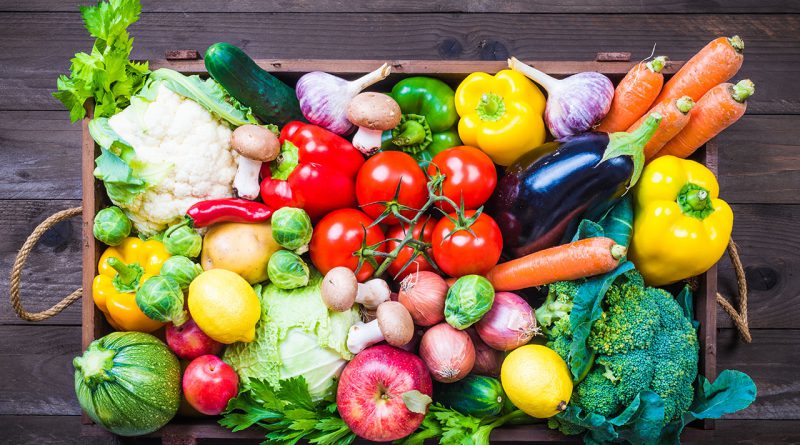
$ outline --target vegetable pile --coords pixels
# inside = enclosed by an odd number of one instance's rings
[[[70,76],[60,76],[56,96],[69,108],[72,121],[85,117],[84,102],[94,98],[95,112],[88,129],[101,149],[94,171],[113,204],[97,212],[92,233],[107,246],[98,263],[91,296],[114,332],[93,342],[74,362],[77,400],[96,423],[119,435],[144,435],[163,427],[177,412],[181,401],[233,431],[261,427],[267,443],[345,445],[357,438],[416,445],[435,438],[442,444],[488,444],[491,430],[506,424],[544,424],[567,435],[582,434],[586,443],[677,443],[686,423],[743,410],[755,399],[755,384],[743,373],[723,370],[713,383],[698,375],[699,343],[689,287],[673,297],[674,284],[704,273],[719,260],[730,238],[733,216],[710,169],[685,158],[743,115],[753,82],[727,83],[741,66],[743,43],[738,37],[715,39],[664,83],[665,56],[642,61],[615,87],[605,75],[591,71],[557,80],[511,57],[508,71],[470,74],[455,88],[434,77],[412,76],[396,82],[387,63],[353,81],[322,72],[306,73],[293,87],[265,71],[234,44],[216,43],[205,52],[207,79],[128,60],[132,42],[126,31],[142,10],[137,0],[114,0],[81,10],[88,31],[97,39],[91,54],[76,54]]]

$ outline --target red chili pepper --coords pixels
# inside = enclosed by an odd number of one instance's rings
[[[186,214],[190,219],[193,226],[197,228],[204,227],[221,222],[230,222],[253,223],[267,221],[271,217],[273,210],[265,204],[244,199],[238,198],[230,198],[228,199],[218,199],[201,201],[193,205],[187,210]]]

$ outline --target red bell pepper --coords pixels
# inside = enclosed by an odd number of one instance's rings
[[[275,210],[284,207],[296,207],[303,208],[313,221],[317,221],[333,210],[356,206],[355,179],[358,171],[364,162],[363,155],[348,141],[340,136],[318,126],[294,121],[283,126],[279,139],[282,145],[281,153],[276,161],[262,165],[261,197],[265,204]]]

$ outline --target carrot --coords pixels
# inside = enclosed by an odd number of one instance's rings
[[[743,61],[744,41],[738,36],[728,37],[720,37],[710,42],[681,67],[679,71],[666,83],[655,102],[661,102],[668,99],[675,99],[688,95],[695,101],[699,100],[704,94],[717,84],[729,81],[738,71]]]
[[[539,251],[495,266],[486,276],[496,290],[505,291],[510,291],[548,284],[558,281],[567,280],[572,280],[608,272],[617,267],[622,257],[626,254],[627,250],[624,246],[615,243],[614,239],[603,237],[585,239]]]
[[[728,83],[719,84],[706,93],[689,113],[689,123],[654,156],[657,157],[669,155],[685,158],[692,154],[695,150],[707,142],[723,130],[737,121],[746,112],[746,99],[754,93],[754,83],[746,78],[735,85]]]
[[[694,106],[694,102],[689,96],[685,96],[679,99],[660,102],[653,107],[641,118],[625,131],[630,132],[638,128],[651,113],[656,112],[662,115],[662,120],[657,130],[644,147],[645,160],[649,160],[670,140],[684,128],[689,123],[689,112]]]
[[[595,130],[610,133],[624,131],[649,109],[660,92],[663,85],[663,76],[661,72],[666,63],[666,56],[660,56],[648,62],[641,62],[634,66],[617,85],[609,112]]]

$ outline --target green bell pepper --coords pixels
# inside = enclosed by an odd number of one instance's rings
[[[410,154],[421,161],[427,161],[443,150],[461,144],[457,129],[458,116],[454,103],[454,90],[444,82],[434,78],[418,76],[403,79],[392,88],[391,95],[399,105],[403,114],[399,125],[394,129],[384,133],[382,148],[386,150],[401,150]]]

